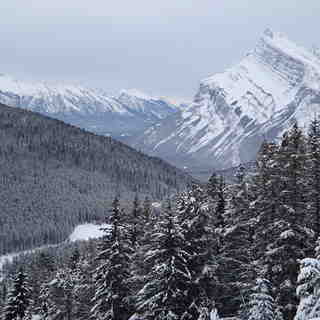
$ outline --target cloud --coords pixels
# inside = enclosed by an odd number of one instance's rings
[[[160,1],[140,0],[109,0],[105,1],[63,0],[48,1],[38,0],[3,0],[0,16],[1,20],[0,36],[1,42],[1,67],[0,71],[34,79],[73,81],[86,83],[113,91],[123,88],[136,87],[158,95],[168,95],[189,97],[194,94],[201,78],[222,70],[236,62],[249,50],[253,48],[263,30],[267,27],[284,32],[293,40],[308,47],[317,42],[316,32],[320,26],[318,16],[320,5],[319,0],[310,0],[306,3],[299,0],[275,0],[267,1],[245,0],[164,0]]]

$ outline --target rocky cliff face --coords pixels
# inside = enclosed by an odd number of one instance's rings
[[[158,98],[150,97],[135,90],[122,91],[117,97],[111,96],[102,90],[98,90],[77,86],[48,85],[41,83],[31,83],[19,81],[5,75],[0,75],[0,102],[11,106],[24,108],[50,116],[100,134],[111,135],[116,137],[132,135],[142,131],[155,122],[177,111],[178,108],[164,99]]]
[[[267,30],[260,39],[255,49],[247,54],[239,64],[221,73],[203,80],[191,106],[182,112],[171,116],[147,129],[140,137],[132,141],[132,145],[150,154],[160,156],[180,166],[208,168],[227,168],[253,159],[263,139],[276,140],[296,119],[301,126],[306,126],[314,116],[315,112],[320,114],[320,61],[319,56],[300,47],[291,42],[284,36]]]

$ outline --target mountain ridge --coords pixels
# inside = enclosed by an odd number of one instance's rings
[[[118,96],[114,96],[107,94],[103,89],[93,89],[78,85],[71,85],[51,84],[39,82],[30,82],[20,81],[6,75],[0,75],[0,102],[10,106],[23,108],[41,113],[75,125],[96,133],[115,136],[128,135],[129,136],[141,131],[153,123],[162,119],[171,113],[178,112],[180,109],[167,99],[149,96],[132,90],[122,90]]]
[[[266,30],[254,49],[249,52],[238,64],[222,73],[216,74],[201,81],[200,86],[192,104],[180,114],[170,115],[165,119],[147,129],[143,134],[129,142],[135,147],[149,154],[160,155],[165,159],[181,167],[199,165],[210,168],[223,169],[253,160],[263,140],[277,140],[292,123],[297,120],[301,126],[306,126],[314,116],[314,111],[319,110],[320,92],[320,60],[318,56],[296,45],[281,34]]]

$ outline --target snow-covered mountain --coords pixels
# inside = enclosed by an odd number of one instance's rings
[[[277,139],[296,119],[301,126],[306,126],[316,113],[320,114],[320,57],[314,52],[301,48],[289,40],[283,35],[266,30],[253,51],[249,52],[239,64],[219,74],[214,75],[202,81],[192,104],[181,113],[174,114],[147,129],[140,137],[132,141],[132,145],[150,154],[160,156],[180,166],[210,168],[227,168],[253,159],[263,139],[272,140]]]
[[[51,116],[94,132],[102,134],[109,134],[114,136],[127,135],[132,135],[142,131],[153,123],[179,110],[178,107],[166,100],[161,98],[150,97],[135,90],[131,90],[123,91],[116,97],[108,95],[105,91],[101,90],[87,88],[80,86],[68,86],[26,82],[16,80],[11,77],[4,75],[0,75],[0,102],[8,105],[27,109]]]

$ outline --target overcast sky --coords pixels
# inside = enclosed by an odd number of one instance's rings
[[[105,89],[112,94],[123,88],[138,88],[151,94],[190,98],[194,95],[201,79],[221,71],[235,63],[248,51],[253,48],[264,30],[268,27],[275,31],[281,31],[297,43],[307,47],[320,44],[319,32],[320,28],[320,0],[126,0],[1,0],[0,13],[0,30],[1,52],[0,73],[5,73],[26,79],[80,83]]]

